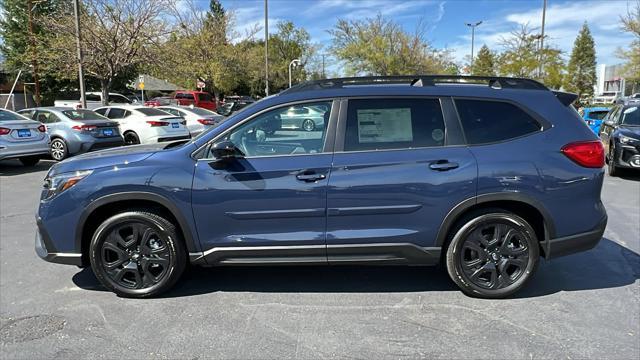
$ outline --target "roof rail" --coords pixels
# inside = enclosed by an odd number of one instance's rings
[[[401,75],[397,76],[380,76],[350,77],[327,79],[303,82],[283,91],[282,93],[288,93],[311,90],[330,89],[342,88],[350,86],[379,85],[385,85],[404,84],[419,87],[434,86],[438,84],[485,84],[492,88],[499,89],[505,88],[514,89],[547,90],[549,89],[541,83],[531,79],[504,77],[482,76],[450,75]]]

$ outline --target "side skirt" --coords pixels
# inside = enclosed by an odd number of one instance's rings
[[[380,243],[378,244],[351,244],[329,245],[289,246],[228,247],[216,247],[203,252],[189,253],[192,264],[220,266],[279,265],[436,265],[440,259],[441,247],[421,247],[408,243]]]

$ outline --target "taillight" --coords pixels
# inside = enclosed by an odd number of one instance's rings
[[[10,133],[11,131],[10,129],[6,128],[0,127],[0,135],[6,135]]]
[[[161,121],[147,121],[147,123],[151,125],[153,127],[164,126],[168,126],[169,124],[169,122]]]
[[[42,133],[46,132],[46,126],[44,125],[39,125],[37,129],[41,132],[44,132]]]
[[[605,162],[604,149],[602,143],[599,141],[587,141],[583,142],[578,142],[570,143],[562,147],[561,152],[570,159],[583,167],[594,168],[600,168],[604,166]]]
[[[93,125],[74,125],[76,126],[72,126],[72,129],[79,131],[93,131],[97,129],[97,126]]]
[[[214,125],[215,123],[215,121],[211,119],[198,119],[197,121],[202,124],[205,125]]]

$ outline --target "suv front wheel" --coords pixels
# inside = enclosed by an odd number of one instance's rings
[[[483,298],[501,298],[509,296],[517,291],[530,279],[536,268],[539,257],[539,245],[535,232],[528,222],[515,214],[499,209],[490,209],[473,213],[459,222],[446,254],[446,266],[449,274],[453,281],[468,295]]]
[[[169,289],[177,282],[186,267],[186,255],[182,240],[175,228],[169,221],[160,215],[144,209],[137,211],[128,211],[113,216],[104,221],[96,230],[90,244],[90,261],[93,272],[101,283],[110,290],[121,296],[138,298],[155,296]]]

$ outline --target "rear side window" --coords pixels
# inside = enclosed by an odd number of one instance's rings
[[[504,102],[480,100],[470,100],[456,99],[455,103],[464,131],[468,144],[480,144],[497,142],[515,138],[541,130],[541,125],[532,117],[523,110],[512,104]]]
[[[128,115],[126,110],[119,108],[112,108],[109,110],[108,117],[108,118],[113,119],[120,119],[125,117]]]
[[[212,98],[210,94],[204,93],[199,93],[198,96],[198,100],[201,101],[211,102],[212,100]]]
[[[345,138],[344,151],[358,151],[392,149],[400,149],[443,146],[445,139],[445,127],[441,108],[438,99],[368,99],[364,100],[349,100]]]

